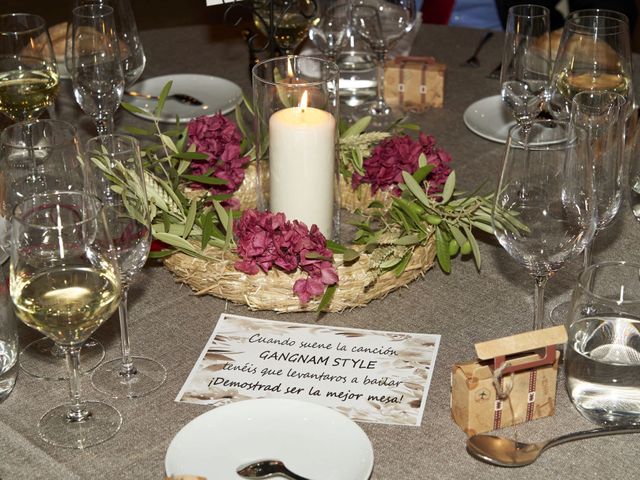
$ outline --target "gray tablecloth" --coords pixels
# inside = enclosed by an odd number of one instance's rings
[[[635,474],[640,448],[639,436],[621,436],[588,440],[550,450],[535,465],[515,470],[499,469],[474,460],[464,451],[466,436],[451,420],[449,410],[449,374],[453,363],[475,358],[473,343],[528,330],[532,324],[532,279],[488,236],[480,245],[484,263],[479,274],[472,261],[453,261],[453,272],[446,276],[437,267],[420,279],[365,308],[324,316],[320,324],[385,330],[442,334],[442,341],[421,427],[362,424],[373,445],[375,455],[374,480],[442,478],[447,479],[474,478],[629,478]],[[124,423],[116,438],[82,452],[51,447],[37,438],[36,421],[49,407],[66,401],[67,387],[64,382],[45,382],[20,374],[14,393],[0,406],[0,476],[3,480],[40,478],[57,479],[119,478],[162,479],[165,452],[172,437],[189,421],[209,408],[173,402],[222,311],[311,324],[319,320],[312,314],[250,313],[247,308],[210,297],[195,297],[188,287],[177,284],[170,273],[160,266],[147,266],[139,276],[130,297],[131,336],[134,353],[154,357],[168,368],[167,382],[159,391],[140,399],[111,401],[123,413]],[[485,32],[424,25],[418,36],[411,54],[430,55],[447,64],[445,107],[412,117],[451,154],[462,187],[471,188],[483,181],[495,188],[505,146],[479,138],[466,129],[462,119],[466,107],[480,98],[498,93],[498,82],[485,77],[499,61],[502,37],[496,34],[480,55],[481,68],[473,69],[459,67]],[[148,62],[144,77],[185,72],[215,75],[233,80],[249,91],[246,48],[240,38],[223,40],[213,27],[198,26],[142,32]],[[640,231],[626,203],[615,225],[598,237],[595,253],[596,259],[622,259],[640,261]],[[556,416],[520,426],[519,439],[535,441],[591,426],[570,405],[560,376]],[[576,260],[548,282],[547,309],[567,299],[581,260]],[[108,358],[119,356],[118,320],[112,319],[95,334],[106,345]],[[76,121],[81,117],[68,91],[62,94],[56,109],[58,116]],[[118,126],[134,122],[133,116],[121,111],[117,115]],[[93,130],[90,119],[78,120],[85,136]],[[85,397],[101,398],[85,378]],[[34,336],[27,328],[21,328],[23,342]]]

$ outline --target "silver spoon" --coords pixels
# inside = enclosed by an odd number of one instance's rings
[[[269,478],[277,476],[288,478],[291,480],[311,480],[294,473],[287,468],[284,463],[278,460],[269,459],[254,462],[238,467],[236,471],[239,475],[249,479],[256,479]]]
[[[203,102],[196,98],[192,96],[185,94],[178,93],[176,94],[171,94],[166,97],[168,99],[173,99],[186,104],[194,106],[199,106],[203,105]],[[139,97],[154,100],[158,100],[160,96],[131,91],[125,91],[124,94],[130,96],[135,97]]]
[[[467,450],[469,454],[478,459],[497,466],[506,467],[519,467],[531,464],[547,449],[568,442],[593,437],[619,434],[640,433],[640,426],[619,426],[617,427],[608,427],[576,432],[545,441],[531,444],[523,443],[501,437],[489,435],[474,435],[467,440]]]

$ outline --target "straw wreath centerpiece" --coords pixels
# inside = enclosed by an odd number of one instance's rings
[[[455,191],[456,175],[449,167],[450,155],[436,145],[433,138],[422,133],[415,138],[399,127],[390,132],[365,132],[370,119],[364,118],[352,125],[340,128],[340,183],[342,206],[351,212],[353,237],[348,244],[340,244],[326,239],[316,226],[288,219],[281,213],[256,210],[256,189],[255,148],[247,132],[245,116],[252,114],[250,103],[245,100],[244,107],[237,107],[234,122],[219,114],[193,120],[185,127],[178,123],[163,132],[156,120],[152,130],[128,128],[129,133],[142,137],[149,142],[143,148],[146,191],[151,210],[154,242],[151,257],[160,258],[178,280],[188,285],[198,294],[208,294],[242,304],[254,310],[293,311],[335,311],[362,306],[410,282],[430,269],[436,260],[443,271],[450,272],[452,256],[473,255],[477,268],[482,265],[474,229],[491,232],[492,195],[464,195]],[[139,180],[130,172],[123,174],[111,171],[111,175],[121,178],[122,195],[140,195]],[[153,113],[128,104],[122,105],[126,109],[158,118],[171,87],[168,82]],[[524,228],[510,213],[499,211],[496,218],[515,229]],[[97,156],[90,160],[106,169]]]

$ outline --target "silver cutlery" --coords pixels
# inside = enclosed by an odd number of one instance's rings
[[[607,427],[575,432],[542,442],[528,444],[501,437],[489,435],[474,435],[467,440],[467,450],[469,454],[478,459],[491,464],[503,467],[520,467],[528,465],[536,461],[541,454],[549,448],[568,442],[592,437],[621,434],[640,433],[640,426],[620,426],[616,427]]]
[[[172,99],[182,103],[194,106],[202,106],[203,102],[196,98],[190,95],[178,93],[174,94],[167,95],[167,99]],[[154,100],[158,100],[160,96],[131,91],[125,91],[124,94],[133,97],[137,97]]]
[[[464,62],[461,66],[477,68],[480,64],[478,57],[478,55],[484,46],[493,35],[493,31],[488,31],[480,41],[476,48],[471,57]]]
[[[487,78],[495,79],[499,79],[500,77],[502,65],[500,62],[487,76]]]
[[[310,480],[291,471],[280,460],[269,459],[255,462],[238,467],[236,471],[240,476],[250,479],[258,479],[269,478],[277,476],[283,477],[292,480]]]

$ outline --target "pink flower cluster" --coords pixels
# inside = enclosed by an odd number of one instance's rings
[[[447,164],[452,160],[450,154],[436,147],[434,138],[420,133],[417,141],[406,135],[387,138],[375,147],[371,155],[364,162],[365,176],[355,173],[352,177],[352,187],[356,188],[363,183],[370,184],[372,193],[382,190],[390,189],[394,194],[399,195],[401,190],[396,186],[403,182],[402,171],[406,171],[412,174],[419,168],[419,157],[421,153],[425,154],[427,162],[436,166],[428,176],[429,186],[429,194],[436,194],[440,192],[451,170]]]
[[[293,290],[302,303],[308,303],[311,298],[322,295],[327,287],[338,282],[338,274],[332,262],[332,253],[326,246],[326,239],[315,224],[309,229],[305,224],[296,220],[288,221],[283,213],[260,212],[253,209],[247,209],[243,213],[239,221],[235,223],[234,230],[237,242],[237,252],[242,259],[235,263],[236,269],[251,275],[257,274],[260,270],[266,272],[275,266],[287,273],[294,272],[299,268],[308,274],[307,278],[296,280]],[[314,253],[323,258],[306,258],[311,253]]]
[[[218,113],[212,116],[201,116],[189,122],[187,129],[189,144],[197,146],[195,151],[208,154],[208,160],[192,160],[191,171],[197,175],[203,175],[212,171],[215,177],[227,180],[227,185],[213,185],[208,189],[215,194],[229,194],[235,192],[243,182],[245,173],[244,168],[249,161],[249,157],[241,157],[241,146],[242,136],[236,125],[221,114]]]

